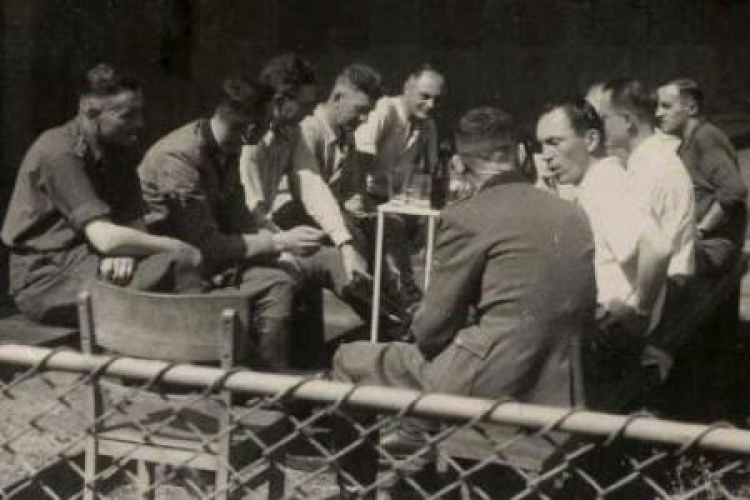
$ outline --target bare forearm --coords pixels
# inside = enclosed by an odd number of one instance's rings
[[[671,253],[669,249],[668,241],[655,230],[643,237],[639,244],[635,288],[637,294],[636,299],[636,308],[641,310],[650,311],[656,301],[665,282]]]
[[[152,235],[139,230],[105,221],[94,221],[86,226],[85,231],[90,243],[101,253],[108,256],[144,256],[164,252],[178,250],[185,247],[185,244],[175,239],[167,237]]]

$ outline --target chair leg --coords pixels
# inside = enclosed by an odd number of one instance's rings
[[[87,438],[85,446],[84,483],[85,483],[83,500],[96,500],[97,494],[96,480],[97,470],[97,458],[98,448],[95,439],[91,438]]]
[[[143,500],[155,500],[156,497],[154,484],[155,480],[155,472],[156,468],[154,464],[143,460],[137,460],[137,477],[139,497]]]

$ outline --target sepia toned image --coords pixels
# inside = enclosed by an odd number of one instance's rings
[[[0,0],[0,497],[10,499],[674,499],[750,499],[750,282],[746,249],[750,173],[750,0]]]

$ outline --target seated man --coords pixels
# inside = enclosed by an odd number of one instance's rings
[[[294,290],[306,283],[311,282],[330,287],[341,296],[350,280],[338,253],[330,249],[320,249],[323,232],[308,226],[300,226],[288,231],[272,230],[260,226],[247,208],[239,177],[238,158],[243,141],[253,143],[266,132],[267,106],[272,95],[267,87],[243,77],[227,78],[222,87],[222,98],[211,118],[194,121],[168,134],[149,149],[138,170],[148,209],[147,221],[154,231],[194,244],[202,250],[207,270],[216,290],[235,290],[252,300],[258,316],[258,349],[265,367],[272,370],[288,369],[290,320]]]
[[[200,291],[202,287],[199,270],[201,255],[197,249],[174,238],[150,235],[144,232],[144,209],[133,164],[128,164],[124,153],[134,142],[142,126],[143,97],[138,83],[105,64],[101,64],[87,72],[80,92],[78,115],[65,125],[44,132],[30,148],[20,168],[2,231],[2,239],[10,249],[11,290],[21,312],[34,320],[68,326],[77,324],[77,294],[99,276],[114,283],[147,290],[170,292]]]
[[[589,217],[594,237],[598,314],[598,332],[586,338],[584,357],[586,364],[587,401],[592,408],[607,411],[619,411],[632,402],[632,395],[626,395],[617,389],[632,376],[640,374],[640,361],[646,335],[653,330],[659,320],[658,311],[654,306],[665,282],[670,255],[670,243],[633,191],[621,162],[617,157],[605,155],[604,125],[591,105],[581,99],[549,104],[537,122],[537,138],[543,148],[539,159],[545,164],[541,170],[553,176],[557,183],[577,185],[577,201]]]
[[[444,209],[438,225],[433,282],[441,286],[429,288],[416,314],[411,330],[417,344],[395,343],[376,344],[361,342],[343,345],[336,354],[332,375],[339,380],[356,383],[399,386],[418,390],[497,399],[506,397],[529,403],[570,406],[583,403],[576,383],[579,367],[575,365],[577,340],[594,318],[595,292],[592,234],[584,212],[572,204],[533,187],[519,171],[517,129],[511,117],[499,108],[483,107],[469,111],[460,121],[456,134],[457,150],[465,167],[470,170],[482,187],[470,197]],[[391,437],[390,443],[418,441],[421,422],[414,422]]]

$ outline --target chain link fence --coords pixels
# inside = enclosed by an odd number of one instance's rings
[[[672,498],[750,498],[750,433],[724,425],[704,426],[665,421],[646,415],[617,416],[597,413],[374,387],[356,387],[326,380],[240,370],[228,372],[205,366],[179,365],[121,357],[83,355],[77,352],[7,345],[0,347],[0,366],[4,380],[0,392],[0,497],[37,499],[86,498],[471,498],[494,499],[517,498]],[[411,441],[394,439],[405,428],[430,429]]]

